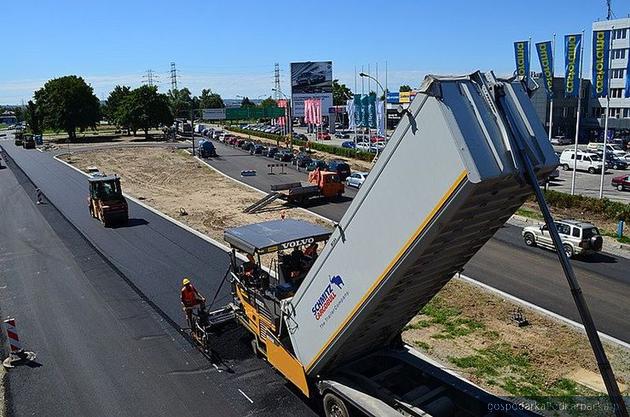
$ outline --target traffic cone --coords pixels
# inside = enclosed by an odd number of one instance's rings
[[[33,361],[36,357],[36,353],[29,351],[25,351],[22,347],[17,331],[15,318],[11,318],[4,321],[2,326],[7,336],[10,347],[10,354],[3,362],[3,366],[6,368],[12,368],[18,363]]]

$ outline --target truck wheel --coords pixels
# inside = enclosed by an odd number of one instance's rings
[[[562,164],[562,167],[563,171],[568,171],[569,169],[569,165],[567,164]]]
[[[326,417],[350,417],[349,412],[344,402],[338,397],[334,394],[330,393],[326,393],[323,399],[323,404]]]
[[[591,174],[595,174],[596,172],[595,168],[591,167],[590,168],[589,166],[588,171]]]
[[[524,237],[524,241],[526,245],[531,247],[536,246],[536,244],[534,236],[532,233],[525,233]]]

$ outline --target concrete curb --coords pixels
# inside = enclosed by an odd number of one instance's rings
[[[586,333],[583,325],[579,323],[553,312],[509,294],[462,274],[460,274],[455,276],[455,278],[479,287],[492,293],[540,313],[548,316],[564,323],[579,330],[585,334]],[[630,344],[607,334],[598,331],[600,338],[609,342],[613,343],[630,350]]]

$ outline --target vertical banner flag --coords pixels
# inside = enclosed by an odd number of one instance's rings
[[[376,100],[376,96],[375,94],[371,94],[367,97],[369,97],[368,106],[368,124],[369,128],[376,128],[376,106],[375,108]]]
[[[362,96],[361,105],[361,126],[364,127],[369,127],[369,95],[364,95]]]
[[[376,104],[376,116],[377,134],[384,137],[385,135],[385,131],[383,123],[384,113],[384,101],[382,100],[378,100]]]
[[[582,36],[581,34],[572,34],[570,35],[565,35],[565,84],[564,93],[565,97],[579,97],[580,85],[580,80],[579,76],[580,72],[580,60]]]
[[[354,130],[356,126],[355,117],[355,107],[354,103],[356,99],[352,98],[348,100],[347,99],[346,109],[346,113],[347,111],[349,125],[348,128],[352,130],[353,128]]]
[[[526,83],[529,76],[530,71],[529,52],[529,41],[518,41],[514,43],[514,47],[516,67],[516,74],[525,78]]]
[[[542,73],[545,89],[547,93],[548,98],[553,98],[553,80],[554,76],[553,69],[553,60],[552,45],[551,41],[542,42],[536,43],[536,47]]]
[[[353,98],[353,107],[354,119],[355,127],[361,127],[361,107],[362,99],[361,94],[355,94]]]
[[[593,98],[606,97],[608,92],[608,78],[609,64],[610,30],[605,30],[603,31],[593,31],[592,56],[592,72]]]

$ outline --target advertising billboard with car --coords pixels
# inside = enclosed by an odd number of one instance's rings
[[[332,83],[333,79],[332,72],[332,61],[323,61],[319,62],[301,62],[291,63],[291,89],[293,104],[293,115],[297,117],[304,117],[304,100],[309,99],[322,99],[322,109],[327,109],[332,106],[333,102],[332,95]]]

